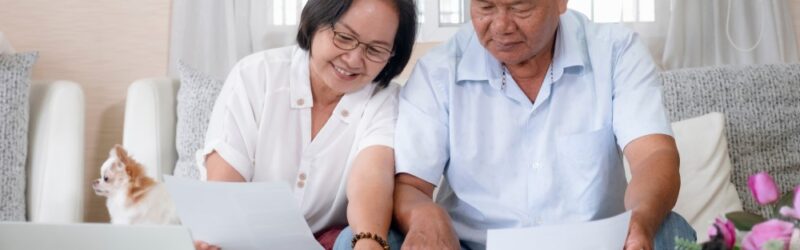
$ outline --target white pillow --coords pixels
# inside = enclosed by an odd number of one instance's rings
[[[727,142],[724,132],[725,119],[722,113],[713,112],[705,115],[671,123],[680,157],[681,188],[677,203],[673,210],[685,218],[697,233],[698,242],[702,242],[708,239],[707,231],[716,217],[719,217],[728,212],[742,210],[742,203],[734,186],[730,180],[732,165],[728,151]],[[625,161],[626,171],[630,180],[627,161]]]

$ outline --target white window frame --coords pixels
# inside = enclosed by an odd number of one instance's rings
[[[417,39],[418,42],[441,42],[449,39],[459,30],[462,25],[440,25],[439,0],[418,0],[417,5],[423,5],[424,11],[422,13],[425,19],[425,22],[420,24]],[[466,11],[469,11],[469,1],[466,1],[467,4]],[[465,16],[465,23],[469,23],[469,18]],[[466,13],[468,17],[468,13]]]
[[[450,39],[463,25],[440,25],[439,0],[417,0],[418,7],[423,10],[421,14],[424,16],[425,22],[421,23],[418,28],[417,42],[441,42]],[[655,22],[621,22],[625,25],[630,27],[638,32],[644,37],[652,37],[663,36],[663,31],[667,29],[669,12],[659,11],[667,8],[671,8],[670,1],[655,0]],[[272,20],[268,20],[271,28],[286,32],[297,29],[297,25],[272,25]],[[469,8],[470,0],[464,0],[466,4],[465,23],[469,23]],[[267,1],[268,9],[272,10],[273,1]],[[282,0],[288,2],[302,1],[305,2],[305,0]],[[302,7],[298,8],[297,18],[299,18]]]

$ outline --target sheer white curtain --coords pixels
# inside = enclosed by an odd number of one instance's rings
[[[270,48],[285,46],[294,43],[297,29],[297,25],[279,25],[273,24],[276,1],[254,0],[174,0],[172,9],[171,40],[170,45],[169,72],[171,76],[177,77],[177,61],[182,60],[188,64],[218,79],[225,79],[228,72],[239,59],[254,52]],[[296,1],[280,1],[283,3]]]
[[[798,61],[798,47],[787,2],[783,0],[673,0],[671,16],[663,55],[662,66],[666,69],[672,69],[718,65],[735,64],[787,63]]]

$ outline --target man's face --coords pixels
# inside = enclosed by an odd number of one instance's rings
[[[506,64],[518,64],[526,61],[550,48],[548,45],[554,40],[555,32],[558,26],[559,16],[566,11],[567,0],[471,0],[471,16],[474,27],[482,45],[495,57],[500,61]]]

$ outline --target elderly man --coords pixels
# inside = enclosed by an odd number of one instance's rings
[[[396,156],[395,217],[400,230],[406,233],[403,249],[484,249],[488,229],[522,227],[601,219],[632,209],[625,249],[671,249],[675,235],[694,240],[694,231],[680,216],[671,212],[679,192],[679,158],[662,102],[662,93],[655,66],[645,47],[633,32],[617,25],[597,25],[576,12],[567,10],[567,0],[471,0],[472,25],[465,27],[447,43],[432,50],[418,62],[401,95],[395,144]],[[439,193],[438,204],[432,201],[433,191],[443,175],[447,190]],[[626,182],[621,153],[629,159],[632,176],[630,183]]]

